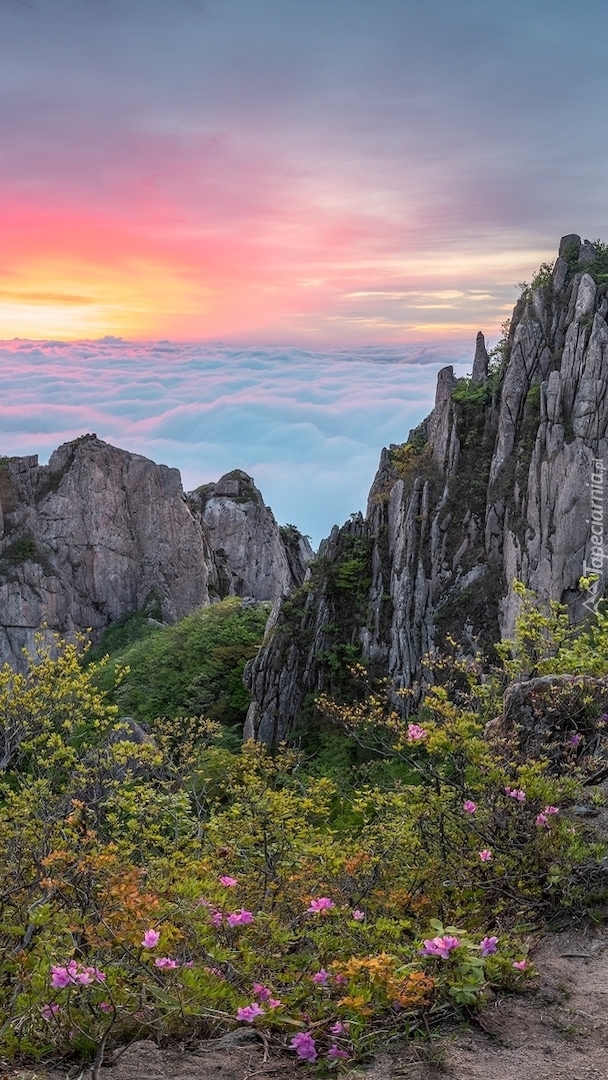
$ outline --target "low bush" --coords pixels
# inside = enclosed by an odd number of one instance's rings
[[[218,745],[219,726],[207,717],[165,719],[154,737],[139,738],[133,728],[123,726],[97,686],[108,665],[81,667],[75,646],[58,644],[54,655],[44,649],[25,675],[0,672],[0,714],[13,742],[0,787],[0,1050],[4,1057],[92,1060],[95,1077],[114,1046],[142,1037],[210,1035],[238,1024],[255,1024],[276,1035],[301,1059],[330,1066],[365,1057],[376,1044],[427,1026],[458,1008],[475,1008],[493,988],[517,989],[535,972],[527,956],[526,930],[556,908],[594,903],[579,871],[597,861],[599,851],[569,808],[577,797],[581,771],[574,762],[567,775],[552,777],[543,761],[514,762],[504,744],[492,748],[482,737],[488,690],[467,667],[431,688],[417,717],[403,720],[388,687],[370,685],[364,699],[350,706],[318,698],[325,723],[365,749],[371,771],[353,788],[315,772],[300,752],[283,746],[276,753],[250,742],[235,754]]]

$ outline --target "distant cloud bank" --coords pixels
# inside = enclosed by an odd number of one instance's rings
[[[349,350],[308,351],[294,348],[180,344],[172,342],[130,343],[112,337],[96,341],[62,343],[19,340],[1,342],[0,455],[38,454],[43,463],[56,446],[85,432],[96,432],[101,439],[180,469],[187,491],[238,466],[251,474],[280,523],[292,523],[311,536],[315,545],[352,512],[363,508],[382,445],[406,440],[408,431],[432,409],[437,370],[452,363],[458,375],[470,371],[472,351],[457,343],[439,346],[365,347]]]

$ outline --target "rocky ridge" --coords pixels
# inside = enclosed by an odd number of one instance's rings
[[[138,609],[163,622],[173,622],[201,606],[228,595],[248,596],[260,601],[272,601],[303,579],[310,548],[294,529],[284,537],[249,476],[232,472],[217,483],[215,497],[203,501],[200,492],[185,497],[179,471],[111,446],[91,434],[59,446],[46,465],[39,465],[36,456],[0,458],[0,659],[19,669],[23,664],[23,648],[33,649],[35,633],[43,626],[66,637],[91,628],[95,640],[110,623]]]
[[[580,576],[596,571],[600,578],[592,591],[593,603],[606,591],[602,489],[608,458],[608,252],[572,233],[562,239],[555,265],[542,267],[515,306],[508,333],[491,365],[482,334],[478,334],[471,380],[457,380],[450,366],[439,372],[434,412],[400,445],[383,450],[364,516],[355,515],[323,543],[308,580],[289,600],[275,605],[262,649],[245,672],[253,698],[245,728],[248,736],[272,743],[295,731],[315,691],[345,692],[349,662],[361,658],[375,675],[389,678],[397,689],[421,685],[423,656],[451,632],[473,651],[511,633],[518,602],[510,584],[517,577],[544,599],[565,602],[575,622],[584,618],[590,595],[579,590]]]

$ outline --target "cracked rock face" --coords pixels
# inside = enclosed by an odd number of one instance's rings
[[[35,632],[43,625],[66,636],[90,627],[96,633],[124,613],[152,604],[164,620],[170,622],[209,602],[208,582],[211,562],[208,541],[185,505],[179,471],[112,447],[91,435],[61,446],[51,457],[48,466],[39,466],[36,457],[3,459],[0,480],[0,501],[3,507],[3,535],[0,544],[0,659],[18,667],[23,663],[22,647],[32,648]]]
[[[318,690],[341,693],[335,674],[341,658],[358,653],[376,677],[389,677],[395,688],[414,688],[413,702],[423,683],[423,656],[452,633],[472,651],[511,634],[519,603],[510,586],[516,577],[536,592],[541,601],[553,599],[567,604],[574,622],[587,616],[589,599],[577,586],[581,575],[596,571],[601,576],[594,596],[606,593],[608,534],[604,505],[608,482],[608,285],[593,279],[596,248],[573,233],[562,240],[551,280],[524,294],[516,306],[507,339],[503,343],[501,369],[490,373],[483,335],[477,337],[472,379],[467,388],[459,386],[450,367],[439,372],[435,409],[403,446],[383,450],[364,518],[354,519],[324,542],[304,588],[275,609],[263,647],[245,672],[253,697],[245,733],[272,742],[293,731],[306,704]],[[358,552],[358,587],[347,573],[351,551]]]
[[[260,600],[275,599],[303,580],[311,549],[295,529],[280,531],[249,476],[235,472],[221,479],[202,508],[200,499],[184,497],[179,471],[116,448],[90,435],[59,446],[46,466],[40,466],[36,457],[0,458],[0,660],[20,669],[24,665],[23,648],[33,650],[35,633],[43,626],[68,638],[90,628],[95,639],[114,620],[133,611],[146,610],[164,622],[174,622],[201,606],[228,595],[246,595]]]
[[[203,523],[213,549],[218,569],[221,595],[252,597],[259,601],[273,601],[302,584],[308,563],[313,555],[309,542],[294,527],[279,528],[271,511],[265,504],[251,477],[241,470],[233,470],[214,484],[205,485],[188,496],[189,504]]]

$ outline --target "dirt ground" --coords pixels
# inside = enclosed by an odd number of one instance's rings
[[[524,996],[499,998],[483,1012],[472,1026],[445,1034],[416,1051],[407,1045],[381,1055],[367,1068],[342,1072],[342,1080],[521,1080],[608,1080],[608,927],[593,931],[572,930],[548,934],[538,940],[531,954],[540,973],[536,988]],[[311,1068],[295,1062],[290,1054],[263,1044],[252,1029],[240,1029],[188,1052],[157,1048],[151,1041],[132,1045],[111,1068],[101,1070],[106,1080],[297,1080],[315,1074]],[[66,1073],[11,1069],[0,1073],[0,1080],[65,1080]],[[81,1080],[91,1076],[85,1070]]]

